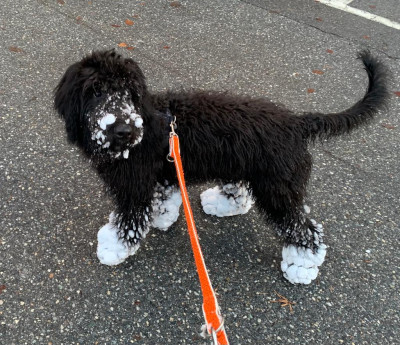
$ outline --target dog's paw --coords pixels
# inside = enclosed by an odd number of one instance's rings
[[[180,192],[178,188],[174,186],[162,187],[164,186],[159,185],[156,190],[154,194],[154,198],[152,204],[153,212],[151,218],[151,226],[152,226],[161,230],[167,230],[178,218],[179,214],[179,210],[182,203],[182,200]]]
[[[218,186],[207,190],[200,195],[204,212],[211,215],[215,215],[219,217],[231,216],[248,213],[254,202],[250,194],[246,188],[240,184],[226,184],[222,189]]]
[[[310,249],[293,245],[285,246],[282,251],[282,258],[281,267],[284,277],[293,284],[299,283],[304,284],[309,284],[317,277],[319,270],[318,268],[324,261],[326,253],[326,245],[321,243],[315,253]]]
[[[98,238],[97,255],[99,260],[102,264],[109,265],[117,265],[123,262],[127,258],[135,253],[139,247],[139,243],[135,245],[130,246],[125,242],[118,236],[118,228],[110,222],[101,228],[98,233]]]

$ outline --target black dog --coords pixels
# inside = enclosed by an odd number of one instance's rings
[[[219,181],[220,186],[202,193],[202,203],[206,212],[220,216],[245,213],[254,201],[266,218],[284,238],[283,260],[281,266],[285,277],[293,283],[308,283],[317,276],[318,266],[322,264],[326,251],[322,238],[322,226],[306,216],[309,210],[303,203],[313,161],[306,146],[318,138],[328,138],[346,133],[367,122],[385,105],[388,96],[385,68],[365,50],[359,54],[369,78],[368,90],[361,100],[345,111],[331,114],[308,113],[297,115],[262,98],[254,98],[210,91],[170,92],[153,94],[148,91],[143,73],[132,59],[122,57],[112,50],[95,52],[69,67],[55,90],[55,109],[65,121],[69,141],[80,147],[93,164],[115,200],[116,210],[110,217],[110,222],[99,231],[98,257],[105,264],[117,264],[135,252],[151,225],[165,230],[176,220],[181,202],[174,165],[167,161],[169,124],[176,116],[177,132],[181,140],[181,153],[187,182]]]

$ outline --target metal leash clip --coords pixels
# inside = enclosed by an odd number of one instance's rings
[[[176,120],[176,116],[173,116],[173,120],[171,120],[170,125],[171,128],[170,137],[174,135],[176,135],[175,130],[176,127],[177,129]]]
[[[175,133],[175,128],[177,128],[176,121],[176,116],[173,116],[174,117],[173,118],[170,123],[171,130],[169,134],[169,137],[172,138],[173,136],[177,136],[176,131]],[[170,143],[170,152],[168,153],[166,158],[168,162],[174,162],[174,160],[171,155],[171,152],[172,148]],[[172,117],[172,115],[170,115],[171,117]]]

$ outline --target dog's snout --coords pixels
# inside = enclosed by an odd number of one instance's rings
[[[114,127],[114,132],[115,136],[119,139],[125,139],[129,138],[132,133],[132,127],[127,124],[119,124]]]

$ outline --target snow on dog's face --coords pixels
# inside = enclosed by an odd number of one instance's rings
[[[144,76],[138,65],[131,59],[122,57],[112,50],[94,52],[68,68],[55,90],[55,108],[65,121],[69,141],[78,145],[88,156],[110,157],[114,159],[128,159],[131,150],[140,144],[145,133],[146,115],[152,113],[146,110],[147,89]]]
[[[137,145],[142,141],[143,135],[143,118],[137,111],[131,97],[127,91],[123,92],[116,92],[111,94],[99,95],[100,91],[95,91],[102,100],[91,110],[86,114],[91,132],[91,140],[97,145],[96,152],[106,152],[114,158],[128,159],[130,149]]]

